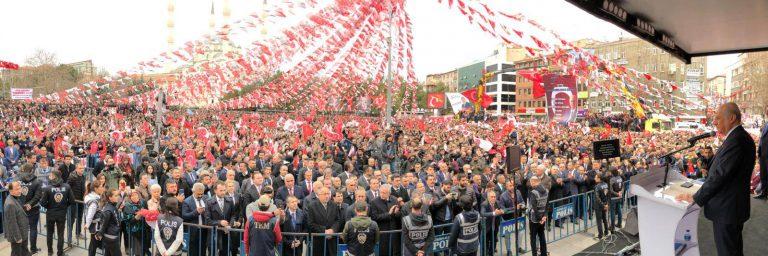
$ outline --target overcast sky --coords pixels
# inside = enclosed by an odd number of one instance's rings
[[[39,48],[54,52],[63,63],[92,59],[96,67],[103,67],[112,72],[129,69],[139,62],[155,56],[167,48],[166,39],[167,0],[136,0],[128,1],[104,0],[100,1],[86,0],[26,0],[22,1],[4,1],[0,10],[0,22],[5,25],[0,28],[0,59],[23,64],[26,57]],[[456,10],[448,9],[445,2],[441,5],[435,0],[409,0],[406,8],[413,20],[414,45],[414,65],[420,81],[429,73],[443,72],[489,56],[499,42],[472,25]],[[558,32],[568,40],[591,38],[599,40],[613,40],[630,35],[610,24],[598,19],[562,0],[517,0],[513,1],[485,0],[492,6],[510,13],[522,12],[527,16]],[[176,0],[176,30],[175,36],[177,44],[196,39],[208,32],[208,22],[211,0]],[[261,0],[230,0],[232,8],[232,20],[236,20],[262,8]],[[725,67],[736,61],[736,55],[711,57],[708,63],[709,77],[722,73]],[[215,0],[219,7],[224,0]]]

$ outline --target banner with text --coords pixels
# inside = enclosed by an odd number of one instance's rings
[[[573,122],[577,116],[578,99],[577,95],[576,76],[568,75],[548,74],[543,76],[543,80],[546,92],[548,115],[549,120],[557,122]]]
[[[31,88],[12,88],[10,89],[11,99],[16,100],[31,100],[33,97],[33,89]]]

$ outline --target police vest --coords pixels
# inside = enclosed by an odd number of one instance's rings
[[[457,252],[462,253],[469,253],[476,252],[479,247],[479,228],[480,218],[478,218],[472,222],[467,222],[464,217],[465,213],[463,212],[458,215],[459,221],[460,226],[457,241]]]
[[[249,256],[266,255],[275,255],[276,239],[274,232],[274,229],[277,224],[277,217],[273,217],[267,222],[256,222],[253,217],[248,217],[248,240],[249,252]]]
[[[623,179],[619,176],[615,176],[610,179],[610,186],[613,192],[616,193],[620,192],[622,190],[623,184]]]
[[[530,191],[531,197],[531,202],[529,202],[531,205],[531,217],[530,215],[532,221],[537,222],[545,216],[547,207],[548,193],[545,189],[536,189],[536,188]]]
[[[432,227],[432,221],[430,216],[426,215],[427,223],[421,226],[418,226],[414,224],[412,219],[410,215],[404,218],[404,224],[407,227],[408,231],[407,235],[410,240],[416,247],[420,248],[424,246],[429,235],[429,232]]]
[[[159,217],[157,221],[157,226],[160,236],[161,242],[165,248],[169,248],[174,242],[177,238],[177,233],[180,228],[183,228],[183,219],[177,216],[170,215],[165,213],[164,215]],[[179,249],[174,255],[180,255],[183,251]]]
[[[49,198],[45,198],[48,200],[48,211],[51,212],[67,211],[68,207],[71,202],[69,202],[70,194],[71,192],[68,185],[62,184],[59,186],[53,186],[49,187],[50,191]]]

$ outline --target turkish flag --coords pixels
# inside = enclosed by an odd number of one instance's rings
[[[519,71],[518,74],[529,80],[531,80],[532,84],[533,96],[535,98],[539,98],[543,97],[547,94],[546,93],[545,89],[542,84],[543,79],[541,75],[537,72],[531,71],[527,71],[523,70],[525,71]]]
[[[432,108],[436,109],[439,108],[443,108],[445,104],[445,94],[443,93],[429,93],[427,96],[427,108]]]
[[[371,97],[374,105],[375,106],[380,109],[384,108],[386,105],[386,96],[382,95],[377,95],[379,96],[373,96]]]

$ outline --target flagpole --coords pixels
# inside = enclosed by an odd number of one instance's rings
[[[390,3],[389,31],[388,44],[388,58],[387,80],[386,91],[386,104],[385,123],[385,127],[389,127],[392,123],[392,90],[391,88],[393,83],[392,72],[392,38],[393,34],[392,29],[392,23],[394,7]]]

